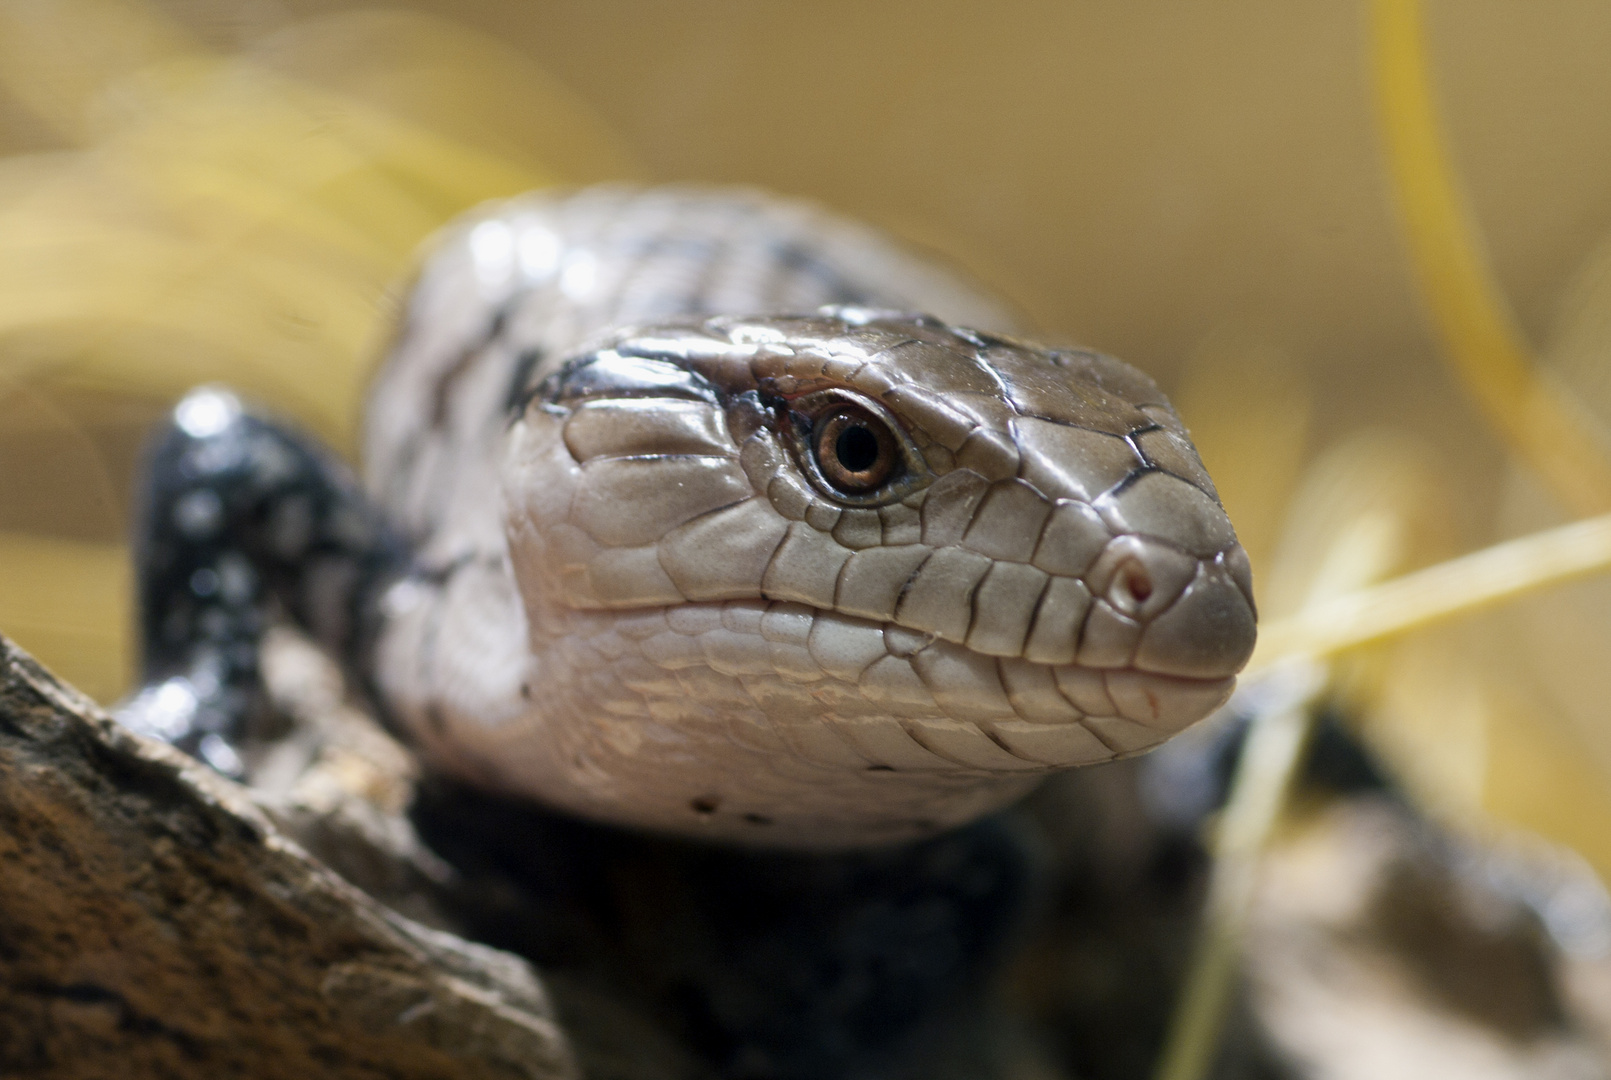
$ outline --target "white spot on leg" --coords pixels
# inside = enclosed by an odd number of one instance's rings
[[[238,754],[223,738],[216,734],[208,734],[202,738],[198,746],[198,753],[210,765],[219,772],[232,777],[239,777],[244,771],[244,764]]]
[[[146,688],[116,711],[115,716],[122,724],[138,734],[170,742],[188,733],[199,704],[197,692],[188,679],[175,676],[155,686]]]
[[[181,400],[175,409],[174,420],[178,427],[192,438],[203,439],[217,435],[230,426],[241,415],[242,405],[235,395],[219,388],[206,387],[194,391]]]
[[[223,509],[220,497],[212,489],[202,488],[187,493],[175,502],[172,513],[173,522],[182,534],[193,540],[201,540],[212,536],[222,523]]]

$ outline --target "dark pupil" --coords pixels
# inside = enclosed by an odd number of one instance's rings
[[[864,426],[848,426],[839,433],[835,442],[835,453],[841,465],[850,472],[864,472],[877,462],[879,455],[879,443],[875,435]]]

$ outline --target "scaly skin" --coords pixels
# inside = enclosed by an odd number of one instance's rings
[[[387,708],[434,764],[479,783],[604,821],[746,843],[830,849],[913,839],[968,820],[1020,796],[1048,771],[1142,752],[1218,707],[1253,647],[1254,613],[1246,558],[1181,423],[1151,380],[1118,361],[1082,350],[1052,349],[947,324],[1001,326],[1009,321],[989,299],[868,232],[802,206],[742,191],[592,189],[575,195],[517,199],[462,224],[442,239],[413,291],[404,324],[370,401],[370,488],[414,543],[421,568],[386,592],[372,675]],[[866,491],[835,487],[816,441],[825,417],[844,406],[886,437],[893,473]],[[808,311],[832,302],[843,306],[802,317],[753,317],[752,311]]]

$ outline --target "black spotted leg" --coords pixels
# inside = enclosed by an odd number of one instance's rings
[[[244,771],[238,745],[264,713],[257,655],[264,630],[276,617],[287,616],[329,649],[368,692],[366,654],[378,629],[378,597],[409,568],[406,546],[365,497],[349,469],[313,440],[245,410],[232,392],[212,387],[195,390],[178,404],[147,458],[138,515],[135,556],[142,642],[142,688],[117,711],[124,724],[174,744],[232,776]]]

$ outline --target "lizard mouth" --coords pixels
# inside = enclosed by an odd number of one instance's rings
[[[863,619],[798,603],[756,599],[689,603],[651,611],[598,613],[614,623],[616,640],[633,641],[640,661],[620,668],[628,688],[655,698],[677,693],[728,702],[726,708],[756,741],[778,739],[798,758],[830,767],[878,772],[1034,772],[1109,760],[1150,749],[1222,704],[1234,687],[1234,674],[1195,676],[1143,670],[1133,665],[1103,669],[1077,663],[1043,664],[1017,657],[997,657],[889,622]]]

